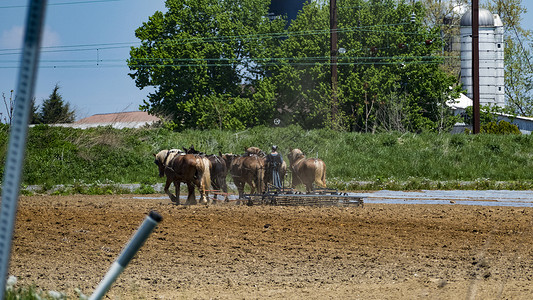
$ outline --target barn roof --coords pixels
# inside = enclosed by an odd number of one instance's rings
[[[157,121],[161,120],[158,117],[150,115],[146,112],[142,111],[135,111],[131,112],[111,113],[100,114],[96,114],[92,116],[84,118],[74,123],[81,124],[108,123],[127,122],[125,123],[134,122],[144,122]]]
[[[131,112],[110,113],[100,114],[96,114],[92,116],[84,118],[73,123],[65,124],[56,124],[56,126],[79,128],[85,129],[86,128],[102,126],[111,126],[114,128],[137,128],[152,124],[161,120],[160,118],[155,116],[150,115],[146,112],[142,111],[133,111]]]

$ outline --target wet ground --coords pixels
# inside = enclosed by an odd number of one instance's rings
[[[533,207],[533,191],[488,190],[432,190],[410,191],[395,191],[381,190],[383,191],[370,192],[350,193],[348,195],[364,197],[366,203],[404,204],[454,204],[471,205],[494,206],[531,207]]]

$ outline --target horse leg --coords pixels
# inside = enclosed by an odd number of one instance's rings
[[[209,204],[208,196],[206,190],[206,188],[200,181],[197,186],[200,194],[200,204]]]
[[[175,192],[176,197],[175,199],[175,203],[178,205],[180,205],[180,201],[179,196],[180,198],[180,181],[176,180],[175,182],[174,180]]]
[[[172,181],[171,179],[167,177],[167,178],[164,189],[165,192],[169,197],[172,202],[176,202],[176,197],[169,191],[170,183],[171,185]],[[179,199],[177,199],[178,203],[179,201]],[[177,185],[174,182],[175,186]]]
[[[195,191],[194,193],[195,185],[191,182],[187,182],[188,192],[188,196],[187,200],[186,205],[192,205],[197,204],[195,197]]]
[[[227,179],[223,178],[221,180],[221,186],[222,190],[224,193],[224,202],[229,202],[228,191],[226,180]]]
[[[239,179],[240,180],[234,180],[236,186],[238,190],[238,198],[237,205],[240,205],[241,203],[241,199],[244,199],[244,182]]]
[[[312,182],[307,182],[305,183],[306,189],[306,193],[309,193],[313,191],[313,182],[311,181]]]
[[[213,197],[213,201],[217,202],[218,200],[218,195],[216,191],[219,190],[220,190],[218,181],[220,180],[218,176],[213,176],[212,179],[211,184],[212,188],[214,191]]]

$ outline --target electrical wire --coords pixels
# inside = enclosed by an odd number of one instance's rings
[[[232,36],[200,37],[192,37],[158,41],[153,41],[154,45],[178,45],[200,43],[224,42],[228,41],[241,40],[246,41],[279,38],[302,37],[313,35],[326,34],[331,33],[328,28],[323,30],[313,30],[293,32],[289,31],[261,34],[240,35]],[[90,44],[43,47],[41,53],[48,53],[76,52],[127,48],[142,44],[142,42],[122,42],[110,43]],[[386,24],[341,28],[336,30],[337,33],[342,33],[355,32],[359,31],[369,33],[401,34],[410,35],[417,35],[417,32],[410,32],[387,30],[374,30],[366,28],[381,27],[389,27],[405,25],[410,23],[397,23],[395,24]],[[11,55],[20,55],[21,49],[12,49],[0,49],[0,56]],[[439,38],[437,35],[435,38]]]
[[[67,5],[86,4],[95,3],[110,2],[114,2],[123,1],[121,0],[87,0],[85,1],[66,2],[54,3],[48,3],[47,6],[56,6]],[[10,6],[0,6],[0,9],[23,8],[27,8],[29,6],[25,5],[12,5]]]

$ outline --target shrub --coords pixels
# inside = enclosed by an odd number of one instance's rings
[[[510,123],[503,120],[498,121],[500,122],[491,122],[481,125],[480,129],[480,133],[495,134],[515,134],[520,135],[521,133],[519,129],[516,125]]]

